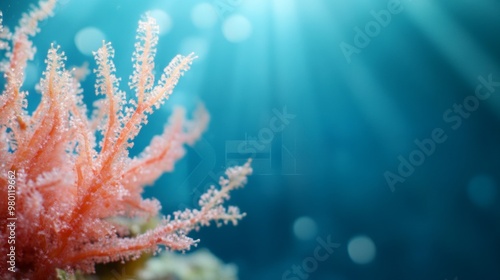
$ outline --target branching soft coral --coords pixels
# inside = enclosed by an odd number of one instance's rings
[[[236,224],[243,216],[236,207],[223,207],[230,191],[244,185],[247,177],[252,171],[249,164],[226,170],[227,178],[220,178],[221,189],[211,188],[199,201],[200,209],[179,211],[163,219],[158,227],[133,237],[126,228],[112,219],[118,217],[155,217],[161,208],[156,200],[142,199],[141,194],[144,186],[152,184],[162,173],[173,170],[174,162],[184,155],[183,144],[193,144],[207,126],[208,116],[203,106],[198,109],[193,120],[186,120],[182,110],[175,111],[161,135],[154,137],[148,147],[137,157],[130,159],[128,151],[141,128],[147,121],[149,115],[167,99],[180,78],[195,58],[192,54],[187,56],[176,56],[164,70],[157,84],[153,72],[159,30],[153,18],[147,16],[139,22],[137,41],[133,55],[134,69],[129,85],[137,98],[127,100],[126,95],[120,88],[113,61],[114,51],[110,43],[104,42],[101,48],[95,52],[97,82],[96,94],[104,96],[96,102],[92,118],[88,118],[76,72],[65,68],[65,56],[58,46],[51,45],[45,61],[47,66],[38,88],[42,96],[40,104],[32,114],[27,112],[27,92],[21,91],[27,61],[32,60],[35,50],[29,38],[38,32],[38,22],[51,15],[56,0],[46,0],[21,19],[19,26],[12,33],[6,29],[0,30],[0,50],[6,53],[1,69],[5,78],[5,88],[0,97],[0,218],[2,225],[0,255],[5,256],[12,250],[6,242],[10,233],[4,224],[8,218],[16,217],[15,242],[15,273],[8,271],[8,262],[0,261],[1,279],[15,278],[44,279],[55,277],[56,268],[72,271],[93,272],[95,264],[136,258],[145,252],[155,252],[160,244],[171,250],[187,250],[197,242],[186,235],[190,232],[213,221]],[[15,171],[15,211],[8,214],[8,200],[9,171]],[[98,136],[103,140],[95,143]]]

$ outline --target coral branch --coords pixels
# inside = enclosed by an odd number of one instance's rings
[[[173,170],[175,162],[185,154],[184,145],[193,145],[207,127],[209,117],[203,105],[196,111],[192,120],[187,120],[183,109],[175,110],[162,134],[154,137],[146,148],[135,158],[129,157],[129,149],[140,130],[154,110],[167,100],[183,73],[188,70],[195,56],[176,56],[165,69],[156,85],[154,78],[154,60],[158,38],[158,27],[153,19],[147,16],[139,22],[137,41],[133,55],[134,69],[129,85],[136,97],[127,101],[125,92],[121,91],[113,60],[115,52],[110,43],[105,42],[94,54],[97,65],[95,91],[99,98],[89,120],[83,100],[83,91],[79,83],[84,75],[78,69],[68,70],[65,65],[66,57],[57,45],[51,45],[45,61],[46,67],[38,87],[42,97],[40,103],[32,114],[27,111],[27,92],[20,91],[27,62],[36,51],[29,38],[37,33],[39,22],[52,14],[56,0],[40,1],[39,7],[23,16],[13,35],[0,25],[0,49],[6,55],[1,64],[6,82],[0,100],[0,191],[2,197],[15,196],[15,212],[0,211],[0,220],[5,221],[13,214],[16,218],[16,274],[7,271],[8,262],[0,262],[0,279],[54,279],[58,268],[70,272],[94,273],[95,264],[138,258],[142,253],[158,251],[160,245],[170,250],[187,250],[198,242],[187,236],[192,231],[212,223],[236,223],[245,216],[234,206],[224,207],[223,203],[228,200],[230,191],[242,186],[251,173],[250,162],[241,167],[230,168],[220,182],[220,189],[212,187],[200,198],[199,209],[178,211],[163,219],[156,227],[137,235],[114,221],[119,218],[149,219],[158,217],[161,206],[157,200],[142,198],[143,187],[154,183],[162,174]],[[8,240],[9,232],[7,226],[1,226],[0,239]],[[6,256],[11,250],[6,241],[0,248],[0,255]],[[0,207],[5,209],[12,204],[1,198]],[[12,178],[11,172],[15,173],[15,185]],[[102,143],[95,143],[101,135]]]
[[[24,110],[26,106],[25,98],[27,93],[21,91],[20,89],[23,82],[24,70],[28,60],[32,59],[35,51],[29,38],[39,32],[38,23],[51,15],[57,0],[48,0],[46,1],[41,1],[38,8],[36,8],[28,14],[24,14],[20,21],[19,25],[16,29],[13,35],[7,34],[2,30],[2,39],[11,37],[12,51],[6,54],[7,61],[2,62],[5,66],[0,67],[0,69],[4,72],[6,80],[6,85],[3,93],[0,97],[0,124],[14,121],[18,121],[18,125],[11,128],[16,131],[18,126],[22,129],[26,126],[26,122],[22,119],[25,114]],[[8,49],[5,42],[2,42],[2,49]]]

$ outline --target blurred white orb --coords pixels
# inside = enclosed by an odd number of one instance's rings
[[[494,180],[490,176],[482,175],[478,175],[470,180],[467,188],[468,196],[473,204],[479,207],[487,207],[492,206],[495,201],[498,192],[498,188]]]
[[[86,55],[91,56],[93,51],[97,51],[102,45],[103,40],[105,40],[105,36],[103,32],[99,29],[94,27],[86,27],[77,32],[74,39],[75,44],[77,48],[81,53]]]
[[[198,37],[189,37],[191,38],[184,39],[181,43],[179,52],[184,55],[190,54],[190,53],[194,52],[197,57],[198,55],[199,59],[201,59],[205,58],[208,52],[209,46],[209,44],[206,39],[205,39]]]
[[[241,15],[232,15],[224,21],[222,29],[224,37],[230,42],[236,43],[241,42],[247,40],[250,36],[252,32],[252,25],[250,21],[245,17]]]
[[[374,243],[371,238],[364,235],[360,235],[352,238],[348,243],[348,253],[352,261],[357,264],[367,264],[373,261],[376,255],[376,248]]]
[[[213,5],[209,3],[204,2],[196,5],[192,10],[191,14],[191,18],[194,24],[197,28],[204,29],[209,29],[215,26],[217,22],[217,18],[218,16],[216,11]]]
[[[163,35],[168,33],[171,30],[172,26],[172,20],[169,14],[162,10],[158,9],[150,11],[150,14],[156,21],[159,27],[159,35]]]
[[[315,221],[309,217],[304,216],[296,219],[293,225],[293,230],[296,237],[301,240],[310,240],[317,236],[317,225]]]

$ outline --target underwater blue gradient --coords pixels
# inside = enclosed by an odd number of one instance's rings
[[[173,107],[183,104],[190,112],[202,101],[212,115],[209,130],[176,166],[175,173],[164,175],[145,195],[160,198],[165,215],[179,208],[195,206],[200,193],[216,182],[226,166],[243,162],[253,156],[255,172],[244,189],[236,191],[231,202],[249,214],[237,227],[205,228],[194,236],[222,260],[239,265],[240,279],[327,279],[331,280],[378,279],[500,279],[500,85],[486,86],[488,79],[500,82],[500,1],[362,0],[123,0],[89,1],[64,0],[53,17],[42,23],[42,32],[34,39],[38,52],[28,72],[27,89],[32,89],[44,66],[43,59],[51,43],[56,41],[68,56],[68,65],[80,65],[86,61],[93,67],[93,58],[80,52],[75,43],[75,34],[87,26],[99,29],[116,50],[115,62],[125,90],[132,67],[130,59],[138,20],[147,10],[161,10],[170,17],[171,29],[160,37],[157,59],[158,73],[177,53],[198,52],[199,58],[181,81],[170,100],[153,117],[141,133],[131,154],[136,154],[161,130]],[[32,1],[1,0],[0,5],[6,26],[13,26]],[[191,11],[202,2],[219,8],[219,14],[192,22]],[[95,98],[92,73],[84,82],[85,101],[90,105]],[[225,22],[241,15],[250,23],[251,30]],[[330,252],[322,245],[329,240],[340,245]],[[228,33],[243,38],[241,42],[228,42]],[[479,86],[481,95],[491,94],[483,100],[474,97]],[[391,188],[386,176],[398,181]],[[31,109],[39,97],[32,95]],[[200,29],[195,23],[208,25]]]

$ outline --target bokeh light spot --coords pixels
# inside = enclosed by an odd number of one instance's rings
[[[374,243],[371,238],[366,236],[362,235],[354,237],[349,241],[348,246],[348,253],[352,261],[357,264],[367,264],[373,261],[375,257],[376,253],[376,248]]]
[[[305,217],[300,217],[296,219],[293,225],[293,230],[296,237],[301,240],[310,240],[314,238],[317,234],[317,224],[314,220],[309,217],[303,216]]]
[[[77,32],[74,39],[76,46],[81,53],[92,57],[92,52],[98,50],[98,48],[102,46],[102,41],[105,40],[105,36],[103,32],[99,29],[94,27],[86,27]]]
[[[489,176],[483,175],[478,175],[470,180],[467,190],[469,198],[473,204],[479,207],[487,207],[491,206],[494,202],[497,195],[497,186],[493,179]]]
[[[201,38],[197,37],[191,37],[182,41],[179,52],[184,55],[190,54],[190,53],[194,52],[196,56],[197,56],[201,59],[205,58],[208,52],[209,45],[206,39]]]
[[[201,3],[195,6],[192,11],[191,14],[191,18],[193,22],[193,23],[197,28],[204,29],[209,29],[215,26],[215,25],[217,21],[217,13],[213,5],[205,2],[206,3]]]
[[[233,15],[226,19],[223,24],[223,33],[225,38],[230,42],[236,43],[244,41],[249,38],[252,32],[252,25],[249,20],[245,17],[241,15]]]
[[[151,11],[150,14],[153,18],[155,18],[157,23],[159,27],[159,34],[162,35],[166,34],[171,30],[172,26],[172,20],[169,14],[162,10],[157,9]]]

